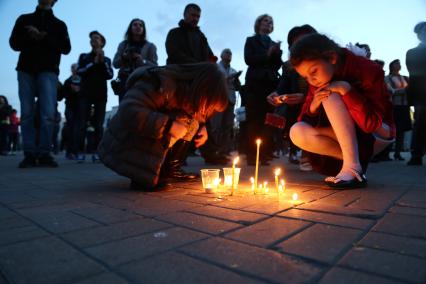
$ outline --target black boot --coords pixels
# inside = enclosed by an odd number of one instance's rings
[[[186,160],[188,151],[190,147],[190,141],[179,140],[175,144],[169,151],[166,158],[163,169],[162,176],[169,179],[174,179],[180,181],[188,181],[195,180],[199,178],[199,174],[187,172],[182,169],[182,167]]]

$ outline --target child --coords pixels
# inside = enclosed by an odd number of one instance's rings
[[[351,188],[364,187],[368,184],[365,174],[370,157],[382,150],[393,141],[395,130],[392,113],[392,107],[384,81],[384,72],[377,64],[365,58],[355,55],[348,50],[340,47],[333,41],[324,35],[318,34],[310,34],[302,38],[294,44],[290,50],[290,61],[292,65],[301,76],[307,79],[309,86],[308,94],[297,123],[291,128],[290,137],[297,146],[311,153],[309,156],[314,169],[324,174],[333,175],[324,179],[327,185],[334,188]]]
[[[132,181],[132,187],[140,189],[151,189],[158,188],[167,180],[169,171],[166,156],[173,144],[179,140],[191,141],[195,135],[195,146],[200,147],[207,139],[207,133],[205,127],[201,125],[216,112],[221,112],[226,108],[228,100],[227,85],[224,76],[215,64],[209,63],[198,63],[200,64],[176,65],[170,65],[163,67],[142,67],[136,70],[130,77],[127,83],[128,90],[120,104],[117,113],[111,120],[98,149],[101,160],[107,166],[119,174],[129,177]]]

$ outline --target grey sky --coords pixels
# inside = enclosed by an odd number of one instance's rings
[[[273,0],[269,1],[253,0],[203,0],[194,2],[201,6],[202,10],[200,25],[201,29],[206,35],[215,54],[219,55],[222,49],[230,47],[233,52],[233,67],[238,70],[245,70],[243,51],[246,37],[252,35],[255,18],[260,14],[267,13],[273,17],[275,29],[271,36],[275,40],[282,40],[284,53],[283,60],[287,58],[287,47],[286,40],[288,31],[295,25],[310,24],[320,32],[328,35],[341,45],[345,45],[349,42],[369,43],[372,51],[372,59],[383,59],[387,64],[394,59],[400,59],[403,66],[403,74],[407,73],[405,67],[405,52],[419,43],[412,29],[417,22],[426,20],[426,0],[365,0],[349,1],[327,0]],[[69,66],[77,60],[80,53],[90,51],[88,34],[92,30],[98,30],[105,35],[107,42],[104,53],[112,59],[131,19],[137,17],[144,19],[147,26],[148,39],[157,46],[160,65],[165,64],[166,56],[164,44],[168,30],[176,26],[182,15],[183,8],[190,1],[170,0],[147,1],[143,0],[59,0],[54,8],[55,15],[67,23],[72,45],[71,54],[62,57],[60,79],[62,83],[69,75]],[[18,53],[10,49],[8,41],[13,25],[20,14],[33,12],[38,0],[0,0],[0,94],[6,95],[13,106],[19,109],[15,66],[18,58]],[[109,90],[108,109],[117,104],[119,99]],[[63,102],[59,106],[63,112]]]

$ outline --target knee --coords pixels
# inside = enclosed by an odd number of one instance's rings
[[[289,133],[291,141],[296,145],[299,147],[303,146],[305,144],[306,136],[306,128],[303,122],[297,122],[299,123],[295,123],[290,129],[290,133]]]

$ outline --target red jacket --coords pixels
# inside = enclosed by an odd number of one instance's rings
[[[383,122],[390,126],[392,131],[392,135],[395,136],[395,126],[393,118],[393,109],[389,94],[384,81],[384,72],[381,67],[372,61],[363,57],[355,55],[347,49],[343,49],[344,53],[344,62],[336,71],[333,80],[341,80],[346,81],[351,84],[351,90],[345,95],[342,98],[352,117],[361,130],[367,133],[371,133],[377,130],[381,126]],[[300,115],[298,120],[312,120],[315,116],[309,110],[316,88],[309,85],[309,90]]]

